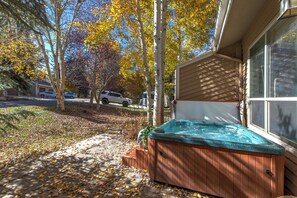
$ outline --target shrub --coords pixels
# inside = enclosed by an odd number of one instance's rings
[[[149,133],[155,129],[157,127],[153,126],[148,126],[146,127],[142,130],[141,131],[139,138],[140,142],[139,142],[141,146],[144,146],[142,147],[147,148],[147,144],[148,138]]]

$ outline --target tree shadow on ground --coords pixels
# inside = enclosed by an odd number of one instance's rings
[[[47,155],[29,159],[8,168],[0,169],[0,197],[6,196],[17,197],[66,197],[70,196],[81,197],[164,197],[191,197],[194,192],[154,182],[149,179],[147,172],[127,167],[121,165],[121,156],[133,145],[123,145],[116,135],[102,134],[78,143],[73,146],[65,148]]]
[[[55,152],[45,156],[41,156],[33,159],[29,159],[14,166],[0,170],[1,179],[0,180],[0,196],[8,195],[15,196],[29,196],[44,197],[57,196],[61,197],[74,195],[79,197],[83,196],[94,197],[135,196],[139,196],[142,183],[141,173],[132,171],[128,168],[120,165],[120,160],[121,153],[111,150],[108,141],[113,145],[120,145],[120,141],[115,141],[113,136],[101,135],[102,139],[93,139],[82,144],[78,144],[74,147]],[[83,144],[88,145],[91,141],[93,145],[81,150]]]
[[[40,196],[67,196],[71,195],[82,196],[88,196],[93,197],[97,195],[100,196],[108,196],[113,197],[120,194],[125,195],[139,195],[139,184],[133,183],[133,178],[129,178],[126,176],[125,169],[117,165],[107,165],[106,162],[97,162],[91,157],[70,156],[59,159],[49,159],[45,160],[28,162],[21,164],[21,166],[15,167],[7,170],[0,175],[7,177],[2,180],[0,185],[2,189],[0,195],[10,195],[15,196],[19,195]]]
[[[0,182],[0,196],[10,195],[14,197],[18,196],[41,197],[64,197],[69,196],[86,197],[151,197],[149,198],[165,196],[165,192],[169,194],[173,193],[184,197],[184,193],[185,191],[176,193],[181,189],[175,188],[169,192],[163,189],[167,187],[167,185],[159,183],[149,182],[143,177],[147,177],[146,173],[139,171],[117,164],[109,164],[108,160],[104,161],[98,161],[91,157],[90,156],[81,154],[82,155],[70,156],[57,159],[36,160],[38,159],[31,160],[14,167],[1,172],[1,175],[5,177]],[[195,193],[190,191],[186,193]]]

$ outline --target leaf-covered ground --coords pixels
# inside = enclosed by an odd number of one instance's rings
[[[54,107],[27,107],[28,110],[34,111],[36,115],[18,124],[19,130],[8,131],[7,135],[0,137],[0,166],[0,197],[94,197],[201,197],[202,195],[195,192],[154,182],[150,180],[146,172],[127,167],[121,165],[121,156],[127,152],[135,143],[127,138],[136,136],[127,132],[128,130],[137,131],[141,126],[144,120],[144,115],[138,112],[130,112],[126,110],[109,107],[103,107],[100,112],[95,111],[92,106],[73,104],[67,107],[67,111],[63,113],[54,112]],[[14,111],[12,107],[1,111]]]
[[[93,106],[86,104],[67,104],[65,112],[59,113],[55,111],[55,106],[26,106],[21,108],[35,113],[35,116],[32,116],[27,119],[23,119],[20,123],[15,125],[20,129],[16,130],[8,130],[6,134],[0,134],[0,168],[20,161],[29,157],[33,157],[39,154],[44,154],[72,144],[79,141],[98,134],[115,131],[119,131],[123,132],[123,128],[130,123],[134,123],[131,127],[139,123],[141,125],[144,119],[142,112],[134,112],[111,107],[103,106],[100,112],[97,112]],[[11,107],[7,108],[0,108],[0,113],[6,113],[15,111],[20,107]]]

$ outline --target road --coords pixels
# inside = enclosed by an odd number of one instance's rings
[[[19,98],[16,100],[4,101],[0,101],[0,108],[12,107],[17,106],[33,106],[31,105],[40,106],[55,105],[56,103],[56,99],[51,99],[37,98],[30,97],[26,98]],[[76,99],[65,99],[65,103],[79,102],[82,103],[89,103],[89,101],[90,99],[74,98]],[[137,108],[144,108],[138,105],[131,105],[128,107]],[[119,104],[112,103],[108,105],[121,106],[123,105]]]
[[[55,105],[56,103],[56,99],[52,99],[36,98],[26,98],[22,100],[22,98],[20,98],[16,100],[4,101],[0,101],[0,108],[10,107],[17,106],[28,106],[35,105],[40,106]],[[89,99],[82,99],[78,98],[76,99],[65,99],[66,104],[67,103],[76,102],[81,102],[86,103],[84,102],[89,102]]]

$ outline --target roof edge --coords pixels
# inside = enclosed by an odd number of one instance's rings
[[[197,62],[206,58],[207,58],[211,56],[213,56],[226,59],[234,61],[240,63],[242,63],[242,60],[225,55],[216,53],[218,52],[212,51],[208,51],[188,61],[181,63],[176,66],[176,69],[180,69],[181,68]]]
[[[213,49],[214,51],[218,51],[219,46],[221,41],[222,35],[223,34],[226,22],[230,13],[231,8],[232,6],[233,0],[222,0],[221,3],[218,13],[218,16],[216,24],[215,32],[213,42]]]
[[[198,61],[211,56],[215,54],[215,53],[212,49],[211,51],[207,51],[195,57],[194,58],[187,61],[179,64],[177,66],[176,64],[176,69],[183,68],[181,67],[188,66],[190,64],[194,63]]]

